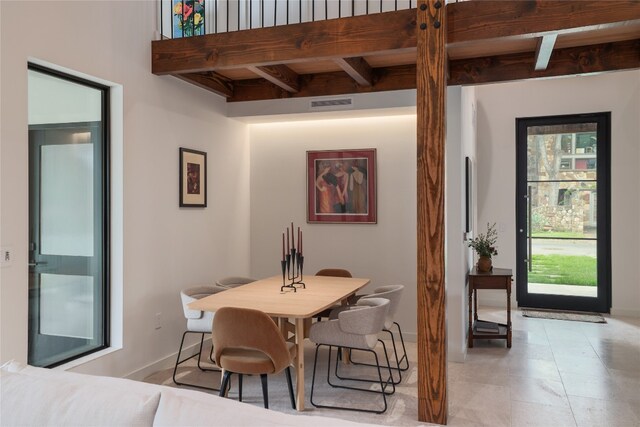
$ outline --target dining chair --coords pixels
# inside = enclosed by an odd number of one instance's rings
[[[386,396],[394,393],[395,389],[389,360],[384,342],[378,338],[378,333],[383,329],[390,302],[383,298],[367,298],[360,301],[348,310],[340,311],[336,319],[316,323],[311,326],[309,339],[316,344],[310,400],[314,407],[340,409],[365,412],[382,413],[387,410],[387,401]],[[327,383],[333,387],[380,394],[382,398],[381,408],[370,409],[365,407],[339,406],[318,403],[314,401],[315,380],[319,349],[323,346],[328,347],[327,362]],[[331,360],[333,347],[364,351],[373,354],[378,376],[376,381],[364,378],[339,376],[338,369],[340,364],[338,360],[339,351],[336,351],[334,376],[342,380],[374,382],[380,386],[380,391],[370,387],[354,387],[331,382]],[[378,342],[382,344],[386,361],[386,366],[381,366],[375,348]],[[389,377],[383,381],[381,367],[388,369]],[[386,389],[390,384],[392,388],[390,392]]]
[[[285,371],[292,408],[296,408],[291,377],[290,368],[296,355],[296,348],[294,344],[285,341],[278,327],[268,315],[258,310],[229,307],[224,307],[217,310],[214,318],[212,334],[215,362],[224,372],[219,395],[223,397],[227,394],[227,390],[232,374],[238,374],[239,401],[242,401],[242,385],[243,375],[260,375],[262,384],[264,407],[268,408],[268,395],[267,376]]]
[[[173,373],[173,380],[176,385],[187,386],[208,390],[218,391],[219,389],[192,383],[181,382],[176,379],[176,375],[179,365],[197,356],[197,367],[202,371],[207,371],[220,372],[220,369],[212,368],[206,368],[201,365],[201,357],[204,341],[205,334],[211,334],[212,323],[214,316],[214,312],[205,312],[188,308],[188,304],[199,299],[203,298],[221,291],[221,289],[211,286],[199,286],[185,289],[180,292],[181,299],[184,315],[187,321],[187,327],[182,337]],[[198,353],[181,360],[180,359],[186,335],[188,334],[201,334],[201,339]],[[210,361],[213,363],[212,357],[213,351],[212,347],[209,357]]]
[[[338,277],[349,278],[353,278],[352,274],[346,269],[334,268],[326,268],[318,271],[315,275],[318,276]],[[315,315],[315,316],[319,322],[323,318],[328,318],[332,310],[341,306],[339,305],[334,305],[336,306],[330,307]]]
[[[216,285],[222,288],[228,289],[233,288],[247,284],[256,281],[256,279],[246,277],[238,276],[231,276],[225,277],[217,280]]]
[[[389,334],[391,338],[394,353],[396,361],[396,367],[391,368],[398,372],[399,379],[396,382],[395,378],[393,383],[398,384],[402,379],[402,371],[406,371],[409,366],[407,353],[400,325],[394,321],[397,311],[399,307],[402,294],[404,290],[404,285],[397,284],[395,285],[388,285],[376,288],[371,294],[364,295],[359,297],[358,301],[361,301],[372,298],[384,298],[390,301],[389,309],[385,319],[383,331]],[[399,359],[394,334],[391,329],[394,325],[397,327],[402,346],[403,356]],[[350,353],[350,362],[356,364],[361,364],[371,366],[371,364],[362,363],[353,361],[351,357],[353,353]],[[336,314],[332,312],[332,317]]]

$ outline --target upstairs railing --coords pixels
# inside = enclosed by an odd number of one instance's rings
[[[418,0],[159,0],[160,18],[160,26],[162,38],[177,38],[258,28],[269,27],[315,21],[415,8]]]

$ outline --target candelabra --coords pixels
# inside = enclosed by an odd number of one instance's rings
[[[302,232],[298,226],[298,249],[296,249],[293,223],[291,223],[291,233],[292,241],[289,240],[289,228],[287,228],[287,246],[287,251],[285,254],[285,243],[284,232],[282,238],[282,261],[281,259],[282,277],[283,283],[281,287],[281,293],[286,289],[284,288],[291,289],[296,293],[298,287],[306,288],[306,287],[303,281],[303,275],[304,257],[302,251]],[[290,250],[290,243],[292,243]]]
[[[296,285],[301,285],[302,289],[306,287],[303,281],[303,274],[304,256],[302,255],[294,249],[290,249],[290,254],[287,254],[284,261],[281,261],[282,270],[283,284],[281,287],[281,293],[285,288],[292,289],[296,292]]]

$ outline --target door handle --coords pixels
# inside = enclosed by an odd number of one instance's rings
[[[34,267],[40,265],[45,265],[48,263],[46,262],[29,262],[28,265],[30,267]]]

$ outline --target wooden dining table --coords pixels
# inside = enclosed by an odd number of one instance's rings
[[[304,411],[304,341],[305,319],[310,319],[315,315],[330,307],[340,303],[345,304],[348,297],[354,294],[369,283],[370,279],[360,278],[350,278],[319,276],[304,276],[303,280],[307,288],[297,287],[295,292],[291,289],[286,289],[281,293],[282,276],[274,276],[208,296],[193,302],[188,305],[190,309],[214,312],[223,307],[232,307],[254,309],[262,311],[270,316],[278,319],[278,323],[285,339],[293,339],[296,346],[295,370],[296,374],[296,407],[298,411]],[[293,337],[289,338],[289,331],[286,326],[290,318],[294,322]]]

